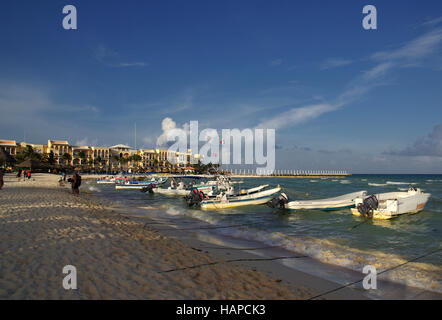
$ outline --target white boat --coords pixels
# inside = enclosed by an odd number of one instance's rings
[[[273,196],[282,189],[278,185],[278,187],[266,190],[252,188],[256,190],[250,193],[244,193],[232,196],[229,196],[222,192],[213,199],[205,199],[200,202],[200,207],[203,209],[220,209],[252,205],[259,205],[264,204],[271,200]]]
[[[112,176],[104,176],[106,177],[97,178],[96,181],[97,184],[112,184],[116,182],[116,177]]]
[[[363,216],[378,219],[390,219],[403,214],[408,214],[416,213],[423,210],[431,194],[422,192],[420,188],[411,188],[406,192],[393,192],[376,194],[366,197],[362,197],[355,199],[355,208],[351,209],[352,214],[358,216]]]
[[[356,198],[365,196],[368,193],[365,191],[359,191],[331,198],[322,199],[302,200],[290,201],[285,193],[282,193],[278,198],[271,200],[273,201],[268,204],[272,207],[277,207],[282,209],[297,210],[318,210],[327,211],[338,210],[342,209],[351,208],[355,206],[354,201]]]
[[[100,179],[95,182],[98,184],[113,184],[115,183],[115,179]]]
[[[148,181],[131,181],[121,184],[116,184],[115,187],[117,189],[137,189],[139,190],[145,188],[143,187],[148,187],[152,185],[157,186],[166,182],[168,178],[163,178],[157,179],[153,178],[152,180]]]

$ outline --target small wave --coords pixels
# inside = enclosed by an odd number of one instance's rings
[[[387,186],[386,182],[385,184],[379,183],[378,183],[368,183],[369,186]]]
[[[387,181],[386,184],[391,185],[413,185],[417,183],[403,182]]]
[[[313,183],[318,182],[317,180],[311,180],[309,181]]]
[[[89,186],[88,184],[88,190],[94,192],[100,192],[102,191],[98,188],[94,186]]]
[[[348,180],[343,180],[339,182],[342,184],[349,184],[352,182]]]
[[[359,271],[367,264],[373,265],[379,270],[384,270],[393,268],[406,262],[401,256],[376,250],[360,250],[346,245],[340,244],[338,239],[320,239],[308,236],[293,236],[284,234],[280,232],[273,232],[269,233],[264,231],[246,227],[242,228],[220,229],[220,232],[229,236],[257,241],[274,246],[279,246],[296,253],[305,254],[324,263],[337,265]],[[442,293],[442,283],[437,280],[442,271],[441,267],[430,263],[412,262],[399,268],[389,271],[382,278],[402,284]]]

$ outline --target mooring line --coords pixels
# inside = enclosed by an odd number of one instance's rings
[[[382,274],[400,267],[409,263],[412,262],[416,261],[427,256],[431,255],[440,251],[442,251],[442,248],[439,248],[439,249],[420,256],[410,260],[398,265],[382,271],[376,274],[378,275]],[[364,278],[359,280],[342,286],[326,292],[312,297],[306,300],[312,300],[320,297],[337,291],[347,287],[358,283],[364,280]]]
[[[222,263],[243,262],[264,261],[270,261],[286,259],[291,259],[304,258],[308,256],[282,256],[284,257],[264,258],[250,258],[234,259],[221,261],[217,261],[209,263],[201,264],[188,267],[179,268],[161,271],[158,271],[158,273],[168,273],[178,271],[182,271],[184,270],[197,268],[201,267],[214,265]]]
[[[201,227],[183,228],[172,228],[156,229],[159,231],[167,231],[171,230],[175,231],[192,230],[211,229],[215,229],[228,228],[244,226],[260,224],[262,222],[253,222],[255,223],[240,224],[236,225],[218,226]]]
[[[205,249],[209,249],[228,250],[239,250],[243,251],[254,250],[268,249],[275,248],[279,248],[284,249],[283,247],[279,246],[267,246],[261,247],[243,248],[224,247],[215,247],[205,246],[201,246],[199,248]]]

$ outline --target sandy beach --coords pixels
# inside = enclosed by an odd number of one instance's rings
[[[168,238],[147,224],[128,217],[112,209],[112,205],[91,194],[81,192],[79,197],[72,196],[68,184],[59,187],[58,176],[46,174],[34,174],[31,181],[19,181],[12,175],[5,176],[5,186],[0,192],[0,299],[305,299],[318,294],[315,290],[281,280],[250,267],[220,262],[205,251],[195,249],[175,239]],[[65,265],[73,265],[77,268],[78,286],[77,290],[65,290],[62,286],[63,275],[62,270]],[[174,272],[165,271],[180,269]]]

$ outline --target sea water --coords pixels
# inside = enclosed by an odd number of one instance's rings
[[[353,175],[342,179],[331,179],[255,178],[234,179],[244,181],[234,187],[244,189],[264,184],[275,186],[279,184],[291,200],[316,199],[333,197],[352,192],[366,190],[369,194],[405,190],[409,185],[420,188],[431,196],[423,211],[416,214],[404,215],[391,220],[370,220],[352,215],[349,209],[334,211],[307,210],[285,211],[271,208],[264,205],[214,210],[203,210],[196,208],[188,208],[182,198],[157,194],[148,194],[135,190],[115,190],[114,185],[98,185],[91,181],[86,187],[126,206],[139,209],[139,213],[170,221],[180,222],[197,227],[189,228],[189,232],[196,232],[208,225],[215,227],[209,232],[229,237],[256,241],[265,245],[279,247],[292,252],[306,255],[321,262],[338,266],[361,272],[365,265],[375,266],[378,273],[389,270],[381,275],[383,279],[409,286],[442,293],[442,239],[442,175]]]

